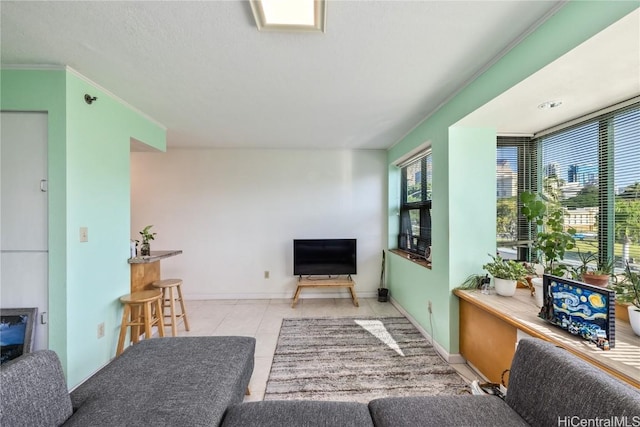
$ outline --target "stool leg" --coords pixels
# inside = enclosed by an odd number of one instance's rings
[[[131,327],[131,342],[136,345],[139,341],[140,333],[140,326],[143,320],[143,313],[141,313],[142,308],[140,304],[134,304],[130,311],[129,311],[131,318],[130,322],[132,326]]]
[[[182,315],[186,331],[189,331],[190,329],[188,321],[184,302],[183,297],[181,290],[181,285],[178,285],[177,288],[181,310]]]
[[[164,328],[165,328],[164,321],[164,305],[161,298],[160,298],[155,301],[156,308],[158,327],[158,332],[160,337],[164,337],[165,333]]]
[[[177,336],[177,323],[175,305],[175,299],[174,288],[176,287],[173,287],[169,288],[169,301],[170,315],[172,332],[172,336]]]
[[[127,331],[128,322],[130,313],[130,306],[127,304],[125,304],[123,312],[122,322],[118,342],[116,353],[116,357],[122,353],[124,349],[124,343]]]
[[[151,302],[146,302],[145,301],[143,310],[144,312],[144,321],[145,335],[145,339],[150,339],[152,335],[151,332],[151,328],[152,318],[151,314],[152,307]]]

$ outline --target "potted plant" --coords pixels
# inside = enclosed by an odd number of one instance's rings
[[[628,262],[627,262],[622,280],[618,281],[613,287],[616,293],[616,303],[628,304],[627,308],[628,312],[629,322],[635,334],[640,336],[640,274],[632,271]]]
[[[522,263],[512,260],[503,259],[500,255],[490,255],[493,261],[483,265],[483,269],[493,276],[494,280],[494,286],[497,294],[504,296],[513,296],[515,293],[518,281],[523,281],[529,272],[527,268]]]
[[[153,225],[148,225],[141,231],[139,233],[142,237],[142,242],[141,246],[140,251],[141,256],[150,256],[150,241],[155,239],[155,235],[158,233],[152,233],[149,231]]]
[[[573,274],[575,278],[589,284],[597,286],[605,287],[609,284],[609,280],[614,270],[614,262],[611,258],[603,261],[599,259],[598,255],[591,252],[584,253],[578,250],[578,256],[582,264],[577,267],[573,268]]]
[[[534,257],[538,259],[545,268],[545,273],[551,274],[557,276],[564,276],[567,271],[567,266],[561,263],[567,250],[572,250],[575,246],[575,241],[574,236],[577,231],[570,226],[566,231],[564,228],[563,212],[561,207],[547,202],[531,192],[521,192],[522,209],[522,213],[529,222],[541,228],[537,233],[532,246],[535,252]]]

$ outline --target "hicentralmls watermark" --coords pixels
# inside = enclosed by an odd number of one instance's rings
[[[570,416],[558,417],[558,427],[640,427],[640,415],[636,415],[632,416],[615,416],[603,418],[598,417],[592,418],[585,418],[577,416]]]

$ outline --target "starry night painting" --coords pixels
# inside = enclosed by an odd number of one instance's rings
[[[604,350],[614,347],[615,343],[614,315],[615,311],[615,294],[612,290],[554,276],[544,275],[544,304],[538,316],[574,335],[580,336],[584,339],[592,342]]]

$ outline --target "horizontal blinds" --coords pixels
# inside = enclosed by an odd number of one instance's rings
[[[524,218],[520,214],[521,204],[518,196],[521,192],[535,188],[536,176],[536,159],[534,146],[529,137],[510,137],[498,136],[497,141],[496,178],[497,216],[497,246],[502,256],[515,259],[527,259],[526,246],[518,243],[531,239],[531,229]]]
[[[562,207],[565,217],[565,228],[574,227],[578,243],[576,250],[566,255],[565,260],[569,262],[578,262],[577,251],[599,253],[602,259],[614,256],[620,264],[623,258],[621,243],[623,238],[640,239],[640,232],[633,232],[633,227],[640,228],[640,224],[628,222],[631,216],[640,214],[635,208],[640,198],[636,197],[634,191],[636,182],[640,182],[640,104],[636,103],[619,110],[610,112],[550,134],[538,139],[541,152],[541,181],[539,186],[550,202]]]
[[[615,195],[613,213],[613,227],[614,253],[616,257],[618,268],[622,268],[628,260],[638,269],[640,262],[640,105],[636,104],[636,106],[628,108],[615,114],[611,119],[611,130],[613,141],[613,191]]]

